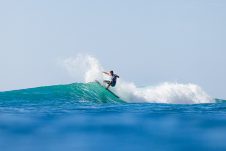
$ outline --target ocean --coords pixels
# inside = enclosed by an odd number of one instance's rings
[[[209,151],[226,151],[226,100],[212,99],[208,97],[199,97],[204,95],[199,89],[195,88],[196,92],[187,93],[182,98],[181,91],[177,91],[172,94],[172,90],[168,91],[164,91],[161,98],[152,95],[147,97],[147,95],[158,91],[155,89],[148,89],[136,92],[131,96],[128,96],[128,91],[123,94],[118,93],[121,99],[117,98],[95,82],[89,83],[76,83],[64,85],[58,85],[18,90],[4,92],[0,92],[0,150],[3,151],[99,151],[163,151],[198,151],[202,150]],[[176,86],[180,88],[173,90],[183,89],[182,93],[187,90],[181,85]],[[196,93],[202,93],[196,96]]]

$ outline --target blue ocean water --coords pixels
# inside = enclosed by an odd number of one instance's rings
[[[98,151],[102,150],[117,151],[148,151],[152,150],[157,151],[163,151],[170,150],[175,151],[206,150],[215,151],[226,150],[226,101],[217,99],[216,103],[200,104],[171,104],[149,103],[127,103],[122,100],[117,98],[107,91],[95,83],[75,83],[73,84],[43,87],[14,91],[0,92],[0,148],[4,151],[61,151],[65,150],[70,151]]]

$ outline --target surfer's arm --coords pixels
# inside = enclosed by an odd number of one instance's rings
[[[117,75],[116,76],[117,78],[121,78]]]
[[[101,72],[108,75],[110,74],[107,72]]]

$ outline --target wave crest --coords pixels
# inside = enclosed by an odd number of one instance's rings
[[[125,81],[121,79],[117,82],[116,88],[111,89],[124,100],[128,102],[137,102],[160,103],[170,103],[183,104],[206,103],[213,103],[214,99],[209,96],[206,92],[202,90],[200,86],[193,84],[187,83],[189,84],[174,83],[166,82],[162,84],[155,86],[138,87],[134,83]],[[64,64],[69,73],[78,74],[83,73],[83,77],[85,82],[92,82],[97,79],[101,81],[105,78],[102,74],[103,68],[99,62],[97,58],[87,55],[79,55],[74,58],[65,59]]]

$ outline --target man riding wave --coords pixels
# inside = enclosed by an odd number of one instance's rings
[[[111,86],[114,87],[116,85],[117,79],[118,78],[120,77],[116,74],[115,75],[113,71],[109,71],[111,72],[102,72],[105,74],[110,76],[110,80],[104,80],[103,82],[108,84],[109,85],[105,88],[107,89]]]

